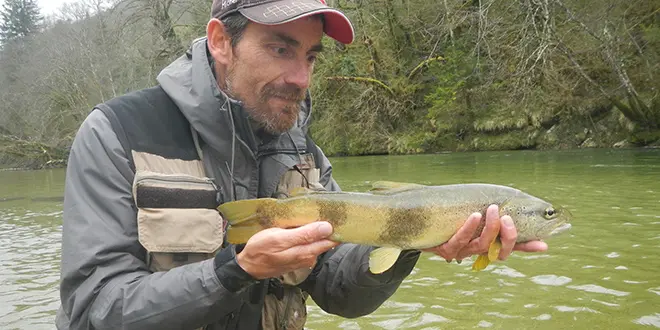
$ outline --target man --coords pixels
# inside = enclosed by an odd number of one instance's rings
[[[368,256],[373,247],[336,243],[326,239],[333,230],[326,221],[291,229],[269,229],[256,234],[244,245],[236,246],[223,242],[226,225],[215,207],[230,200],[287,195],[295,187],[338,190],[329,161],[307,135],[311,106],[308,90],[316,56],[322,51],[321,39],[324,33],[338,41],[349,44],[354,38],[352,25],[342,13],[315,0],[215,0],[212,5],[212,19],[208,22],[206,38],[195,40],[186,54],[159,73],[158,86],[119,97],[96,107],[82,125],[73,144],[68,165],[65,192],[62,252],[61,303],[56,322],[59,329],[302,329],[306,319],[305,302],[309,295],[326,312],[349,318],[370,314],[392,295],[417,262],[421,251],[404,251],[391,269],[377,276],[368,272]],[[429,250],[451,261],[486,252],[489,243],[499,233],[504,244],[499,258],[504,259],[513,251],[516,232],[509,217],[500,218],[494,205],[486,211],[486,227],[478,238],[471,240],[482,216],[474,214],[449,242]],[[541,241],[515,246],[522,251],[542,251],[548,247]]]

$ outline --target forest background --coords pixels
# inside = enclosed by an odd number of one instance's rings
[[[317,62],[312,89],[314,105],[312,136],[328,155],[404,154],[455,151],[658,146],[660,142],[660,1],[654,0],[328,0],[329,4],[349,14],[356,28],[356,41],[347,47],[324,38],[326,49]],[[5,0],[0,8],[0,165],[39,168],[65,165],[68,151],[79,125],[95,105],[133,90],[153,86],[158,72],[187,49],[192,40],[204,35],[210,12],[210,0],[82,0],[64,5],[54,13],[43,16],[35,0]]]

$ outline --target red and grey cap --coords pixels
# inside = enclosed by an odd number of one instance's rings
[[[221,19],[235,12],[239,12],[250,20],[261,24],[270,25],[275,25],[290,22],[294,20],[316,14],[323,14],[325,17],[325,23],[324,32],[330,37],[342,43],[347,44],[351,43],[354,38],[354,30],[352,24],[345,14],[338,10],[330,7],[326,4],[325,0],[214,0],[212,6],[212,17]]]

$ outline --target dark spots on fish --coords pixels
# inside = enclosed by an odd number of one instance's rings
[[[427,224],[430,223],[431,212],[425,208],[420,207],[416,208],[410,208],[406,209],[396,208],[390,210],[388,216],[386,225],[379,237],[382,242],[395,242],[399,245],[404,247],[409,244],[418,237],[423,234],[427,227]]]
[[[274,202],[271,203],[267,202],[257,207],[255,216],[258,222],[262,227],[267,228],[275,227],[277,219],[289,218],[290,214],[288,208],[284,207],[279,207],[278,203]]]
[[[318,203],[319,210],[320,220],[327,221],[333,225],[333,227],[337,227],[342,225],[346,223],[347,217],[347,207],[345,202],[339,201],[324,201]]]
[[[272,214],[266,205],[260,205],[256,210],[256,215],[258,222],[262,227],[267,228],[273,227],[273,223],[274,223]]]

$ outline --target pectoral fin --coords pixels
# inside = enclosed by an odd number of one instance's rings
[[[472,268],[473,271],[480,271],[484,269],[489,265],[490,261],[486,255],[479,255],[479,256],[475,262],[473,263]]]
[[[488,256],[489,261],[494,261],[498,259],[499,255],[502,245],[498,235],[491,243],[489,247]]]
[[[502,246],[499,237],[496,237],[491,243],[489,247],[488,254],[486,255],[480,255],[477,259],[472,266],[472,270],[476,271],[480,271],[484,269],[493,261],[497,260]]]
[[[384,272],[391,268],[397,260],[401,252],[401,250],[397,248],[386,247],[382,247],[374,250],[370,253],[369,262],[369,267],[370,271],[374,274],[379,274]]]

